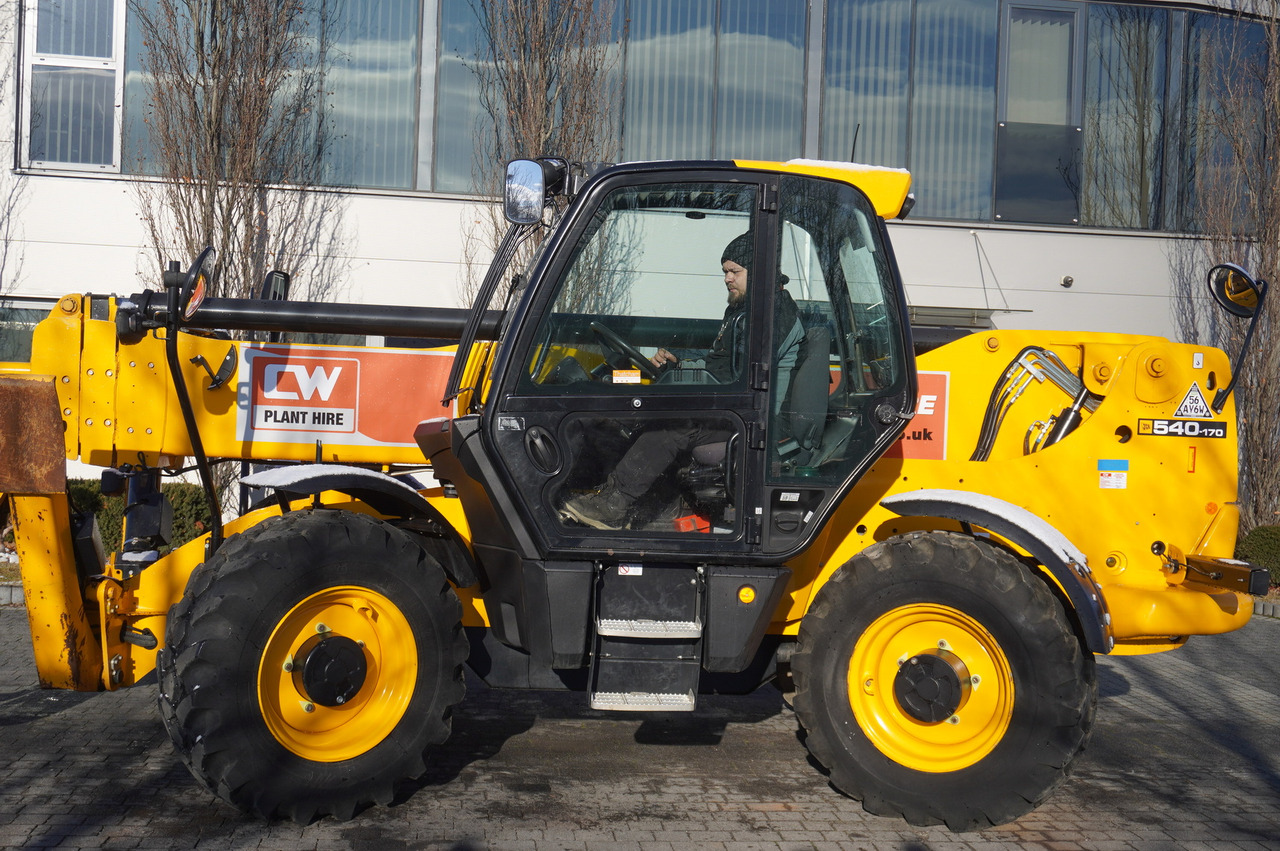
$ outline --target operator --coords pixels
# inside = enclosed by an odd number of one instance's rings
[[[561,510],[562,515],[596,529],[617,530],[624,528],[628,512],[673,465],[697,446],[726,442],[732,433],[722,429],[697,425],[686,428],[659,429],[642,433],[629,448],[599,491],[566,500]],[[704,360],[705,370],[720,383],[729,383],[735,379],[745,357],[748,277],[753,257],[753,235],[749,231],[733,239],[723,251],[721,263],[728,304],[715,339]],[[804,334],[793,299],[782,287],[789,279],[779,273],[779,288],[775,296],[774,334],[779,341],[776,351],[779,355],[775,372],[781,382],[775,392],[775,407],[783,400]],[[677,356],[661,347],[650,359],[656,368],[678,363]]]

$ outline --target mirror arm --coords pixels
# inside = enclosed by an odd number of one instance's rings
[[[1212,410],[1216,415],[1221,412],[1232,392],[1237,381],[1240,369],[1250,346],[1255,327],[1262,312],[1268,288],[1267,281],[1259,279],[1255,282],[1258,289],[1258,306],[1252,317],[1241,347],[1232,366],[1232,374],[1231,379],[1227,386],[1218,390],[1211,405]]]

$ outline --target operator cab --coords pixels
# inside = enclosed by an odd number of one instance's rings
[[[880,216],[869,197],[849,182],[785,170],[748,170],[730,163],[654,163],[606,168],[587,182],[531,263],[518,304],[511,309],[490,375],[492,384],[473,424],[471,467],[493,465],[481,478],[499,508],[493,516],[542,558],[610,549],[716,560],[780,560],[806,547],[840,498],[899,434],[915,403],[915,378],[902,289]],[[556,187],[573,188],[558,161],[518,161],[508,171],[508,214],[519,228],[535,228]],[[572,509],[596,495],[614,496],[623,482],[629,491],[608,523],[597,526]],[[746,271],[745,294],[728,280],[728,267]],[[893,173],[905,197],[907,176]]]

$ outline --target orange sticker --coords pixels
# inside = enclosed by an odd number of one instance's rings
[[[415,426],[427,418],[452,415],[451,406],[442,406],[443,388],[453,359],[452,352],[413,350],[342,348],[323,349],[249,344],[242,347],[240,378],[239,432],[244,440],[286,443],[312,443],[318,439],[328,444],[363,445],[412,445]]]
[[[915,416],[908,424],[902,438],[885,453],[886,457],[931,460],[946,460],[946,441],[947,435],[949,372],[919,372],[918,376],[919,388]]]

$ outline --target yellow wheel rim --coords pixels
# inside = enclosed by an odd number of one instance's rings
[[[933,604],[912,604],[891,610],[877,618],[857,640],[848,667],[848,691],[851,707],[862,731],[883,754],[907,768],[934,773],[954,771],[976,764],[993,750],[1007,732],[1014,703],[1014,688],[1008,660],[995,638],[977,621],[952,607]],[[935,657],[931,661],[948,670],[963,687],[952,714],[943,720],[925,722],[905,709],[894,689],[903,668],[924,655]]]
[[[386,597],[367,588],[348,586],[325,589],[304,599],[282,618],[266,643],[258,672],[257,691],[262,717],[274,737],[290,752],[311,761],[334,762],[353,758],[369,751],[389,735],[403,716],[412,697],[418,673],[418,656],[411,626],[401,610]],[[357,692],[339,705],[323,705],[310,696],[298,673],[318,638],[348,638],[364,654],[365,676]]]

